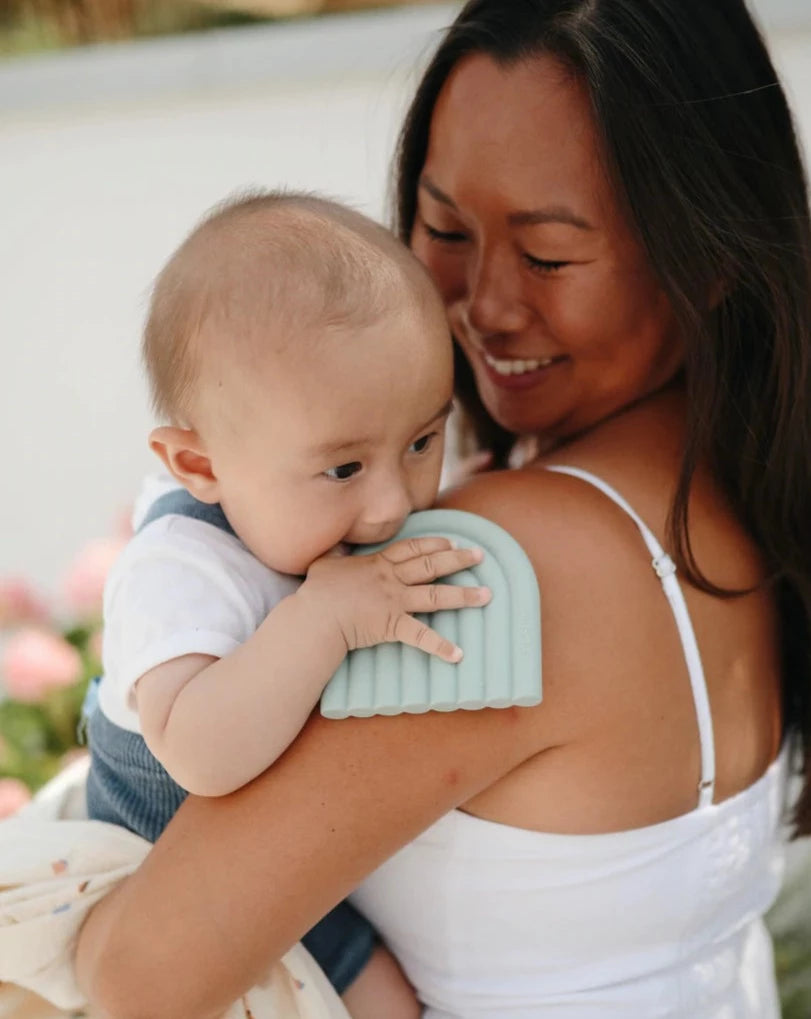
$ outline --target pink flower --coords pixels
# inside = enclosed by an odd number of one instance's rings
[[[13,814],[31,800],[31,794],[27,787],[22,781],[12,778],[0,778],[0,819],[8,817]]]
[[[110,568],[117,558],[126,542],[123,537],[97,539],[86,544],[81,550],[69,569],[62,584],[62,591],[69,606],[80,615],[86,617],[100,614],[105,581]]]
[[[82,672],[82,661],[78,651],[61,637],[46,631],[29,628],[20,631],[11,638],[5,648],[1,663],[3,683],[9,696],[21,701],[32,703],[40,701],[51,688],[71,685],[80,679]]]
[[[27,623],[36,623],[45,622],[49,617],[49,610],[43,601],[28,582],[22,578],[16,577],[8,577],[0,580],[0,628],[6,628]]]

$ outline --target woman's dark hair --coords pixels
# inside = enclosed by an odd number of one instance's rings
[[[798,833],[811,833],[811,238],[806,178],[788,105],[763,41],[742,0],[470,0],[450,28],[423,77],[401,134],[397,167],[397,227],[402,240],[410,240],[434,105],[450,72],[466,55],[485,54],[504,67],[548,53],[566,65],[587,88],[610,177],[678,318],[686,344],[685,376],[688,395],[687,439],[679,481],[669,519],[669,538],[680,566],[693,583],[715,595],[731,595],[705,578],[694,559],[687,528],[689,488],[698,462],[709,462],[737,514],[765,554],[781,609],[785,724],[801,735],[806,782],[796,813]],[[478,448],[492,450],[495,466],[504,466],[517,438],[492,421],[478,397],[470,367],[457,347],[457,393]],[[713,311],[706,310],[713,290],[723,290]]]

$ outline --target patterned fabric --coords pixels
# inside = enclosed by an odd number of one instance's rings
[[[83,759],[48,785],[26,809],[0,825],[0,1019],[94,1019],[73,976],[73,953],[79,928],[91,907],[120,881],[135,870],[151,847],[147,841],[117,826],[84,819],[84,788],[88,763]],[[349,1019],[347,1011],[319,968],[302,945],[297,945],[269,970],[264,980],[231,1006],[224,1019]]]

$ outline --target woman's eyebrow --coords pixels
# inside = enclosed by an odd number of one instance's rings
[[[519,211],[508,215],[508,222],[512,225],[520,226],[525,225],[536,225],[550,223],[563,223],[584,230],[590,231],[596,229],[590,222],[565,205],[558,205],[533,210]]]
[[[452,199],[444,192],[426,175],[421,175],[419,182],[419,186],[429,193],[435,200],[456,210],[456,206]]]
[[[565,205],[556,205],[537,209],[516,211],[507,217],[510,225],[517,226],[535,225],[551,223],[560,223],[567,224],[582,230],[594,230],[594,226],[587,220]],[[427,176],[423,175],[420,179],[419,186],[427,192],[437,201],[455,210],[457,209],[456,203]]]

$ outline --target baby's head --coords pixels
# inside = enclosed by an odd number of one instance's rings
[[[353,210],[308,194],[270,193],[229,202],[210,215],[177,250],[156,280],[144,335],[143,352],[156,412],[167,423],[151,432],[150,443],[172,473],[198,500],[220,503],[240,539],[266,565],[287,573],[304,573],[314,560],[340,543],[367,544],[392,538],[410,512],[430,506],[437,494],[452,387],[452,345],[441,302],[420,263],[388,231]]]

